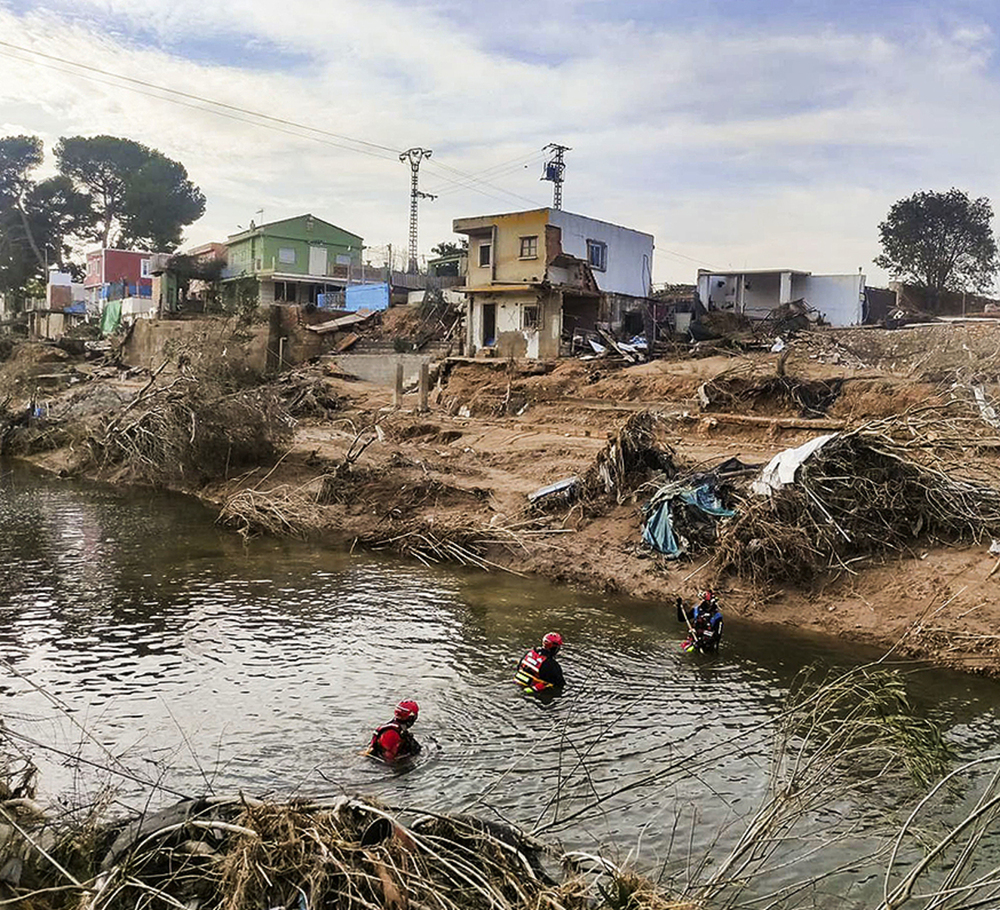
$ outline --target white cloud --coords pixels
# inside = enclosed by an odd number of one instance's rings
[[[662,250],[653,275],[658,280],[685,280],[698,266],[683,256],[722,265],[783,265],[816,270],[876,272],[877,224],[895,199],[921,188],[961,187],[1000,200],[994,145],[1000,126],[995,34],[989,23],[954,15],[936,26],[917,20],[889,32],[870,22],[858,27],[788,23],[785,28],[707,21],[695,27],[613,20],[613,5],[570,3],[498,8],[467,4],[431,7],[384,0],[286,0],[278,7],[255,0],[210,4],[186,0],[76,0],[70,14],[48,6],[19,16],[0,6],[0,34],[11,43],[389,147],[420,145],[436,150],[422,170],[422,186],[442,191],[440,200],[421,203],[421,248],[450,237],[453,217],[546,204],[552,188],[538,181],[538,159],[487,178],[516,196],[480,183],[481,193],[457,187],[467,181],[444,165],[474,174],[557,141],[569,145],[566,208],[653,232]],[[372,245],[405,246],[409,173],[392,152],[368,148],[369,155],[243,123],[0,55],[0,119],[53,142],[60,135],[112,133],[140,140],[183,162],[209,199],[206,217],[188,232],[194,242],[223,237],[262,206],[268,219],[309,211],[362,234]],[[207,62],[215,46],[220,63]]]

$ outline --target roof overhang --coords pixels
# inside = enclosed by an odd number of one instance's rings
[[[543,285],[530,283],[528,284],[504,284],[488,285],[476,287],[454,288],[467,294],[474,293],[510,293],[543,290]]]
[[[347,284],[347,278],[337,278],[330,276],[274,272],[266,270],[259,270],[250,274],[230,277],[222,280],[229,281],[248,277],[260,280],[273,280],[289,282],[325,284],[343,286]]]

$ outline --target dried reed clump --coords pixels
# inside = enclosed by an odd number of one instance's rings
[[[574,877],[561,885],[548,875],[541,859],[547,848],[513,828],[464,816],[422,815],[409,825],[376,802],[342,798],[332,805],[249,803],[237,814],[237,801],[193,804],[126,829],[108,854],[89,905],[92,910],[132,910],[136,905],[149,908],[195,906],[211,910],[243,910],[248,907],[313,907],[340,910],[381,908],[434,907],[443,910],[579,910],[595,906],[658,910],[688,906],[669,902],[647,881],[623,872],[621,885],[609,874],[599,882],[608,897],[600,903],[582,878]],[[629,900],[623,905],[612,901],[623,894]]]
[[[393,535],[367,541],[366,545],[373,550],[387,549],[402,555],[414,558],[426,565],[441,563],[453,563],[486,571],[494,569],[520,575],[516,568],[486,557],[495,550],[522,559],[536,546],[552,546],[551,538],[562,533],[573,533],[568,529],[547,527],[547,520],[542,516],[501,525],[463,525],[450,528],[436,527],[432,530],[420,522]]]
[[[322,521],[322,513],[315,496],[302,489],[281,484],[267,490],[249,488],[237,491],[226,499],[217,520],[221,523],[235,528],[246,539],[257,534],[304,536],[318,528]]]
[[[179,478],[201,481],[228,476],[234,470],[273,462],[291,438],[295,423],[274,391],[264,387],[223,393],[216,384],[181,375],[166,385],[157,387],[155,374],[148,385],[119,412],[105,421],[90,438],[90,446],[95,460],[101,467],[119,467],[130,479],[153,484]]]
[[[660,427],[660,417],[647,410],[632,414],[598,454],[582,480],[582,496],[591,498],[603,495],[614,495],[619,503],[648,479],[651,471],[662,472],[669,478],[676,476],[675,452],[666,442],[659,439],[657,432]]]
[[[749,496],[739,505],[737,515],[721,525],[716,559],[719,568],[763,585],[780,580],[804,581],[831,569],[845,568],[852,559],[908,546],[920,538],[935,537],[946,540],[977,539],[1000,532],[1000,489],[981,481],[959,477],[910,457],[908,446],[883,433],[863,430],[835,437],[807,459],[798,470],[795,482],[765,497]]]

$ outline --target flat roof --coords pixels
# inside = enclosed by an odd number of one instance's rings
[[[773,268],[771,269],[733,269],[729,270],[699,269],[697,275],[720,276],[756,275],[788,273],[801,276],[808,276],[813,274],[809,271],[786,268]]]
[[[474,216],[469,216],[453,219],[453,233],[466,233],[458,227],[463,222],[486,221],[496,219],[520,216],[528,214],[556,212],[570,216],[605,225],[645,236],[653,240],[653,235],[642,231],[612,222],[577,213],[573,213],[562,209],[556,209],[551,206],[540,207],[540,208]],[[481,228],[471,228],[476,230]]]

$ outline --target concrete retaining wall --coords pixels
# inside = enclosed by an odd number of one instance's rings
[[[143,320],[136,322],[123,349],[123,360],[131,366],[155,369],[168,359],[175,361],[188,348],[196,349],[215,348],[220,355],[245,363],[254,370],[263,371],[266,366],[269,328],[266,324],[252,326],[248,331],[249,339],[239,343],[232,341],[228,323],[214,319],[172,320]]]
[[[344,354],[331,356],[329,360],[337,365],[338,370],[375,384],[394,388],[397,364],[402,362],[404,370],[404,384],[409,385],[419,380],[420,365],[431,361],[430,354]]]
[[[241,339],[232,340],[232,320],[209,317],[179,320],[137,320],[123,351],[123,359],[131,366],[155,369],[166,359],[175,359],[186,347],[218,350],[219,354],[245,361],[248,366],[260,372],[277,370],[300,364],[329,350],[341,336],[334,334],[323,335],[308,331],[308,326],[330,318],[319,311],[308,314],[296,306],[272,305],[268,310],[266,319],[240,332]]]

